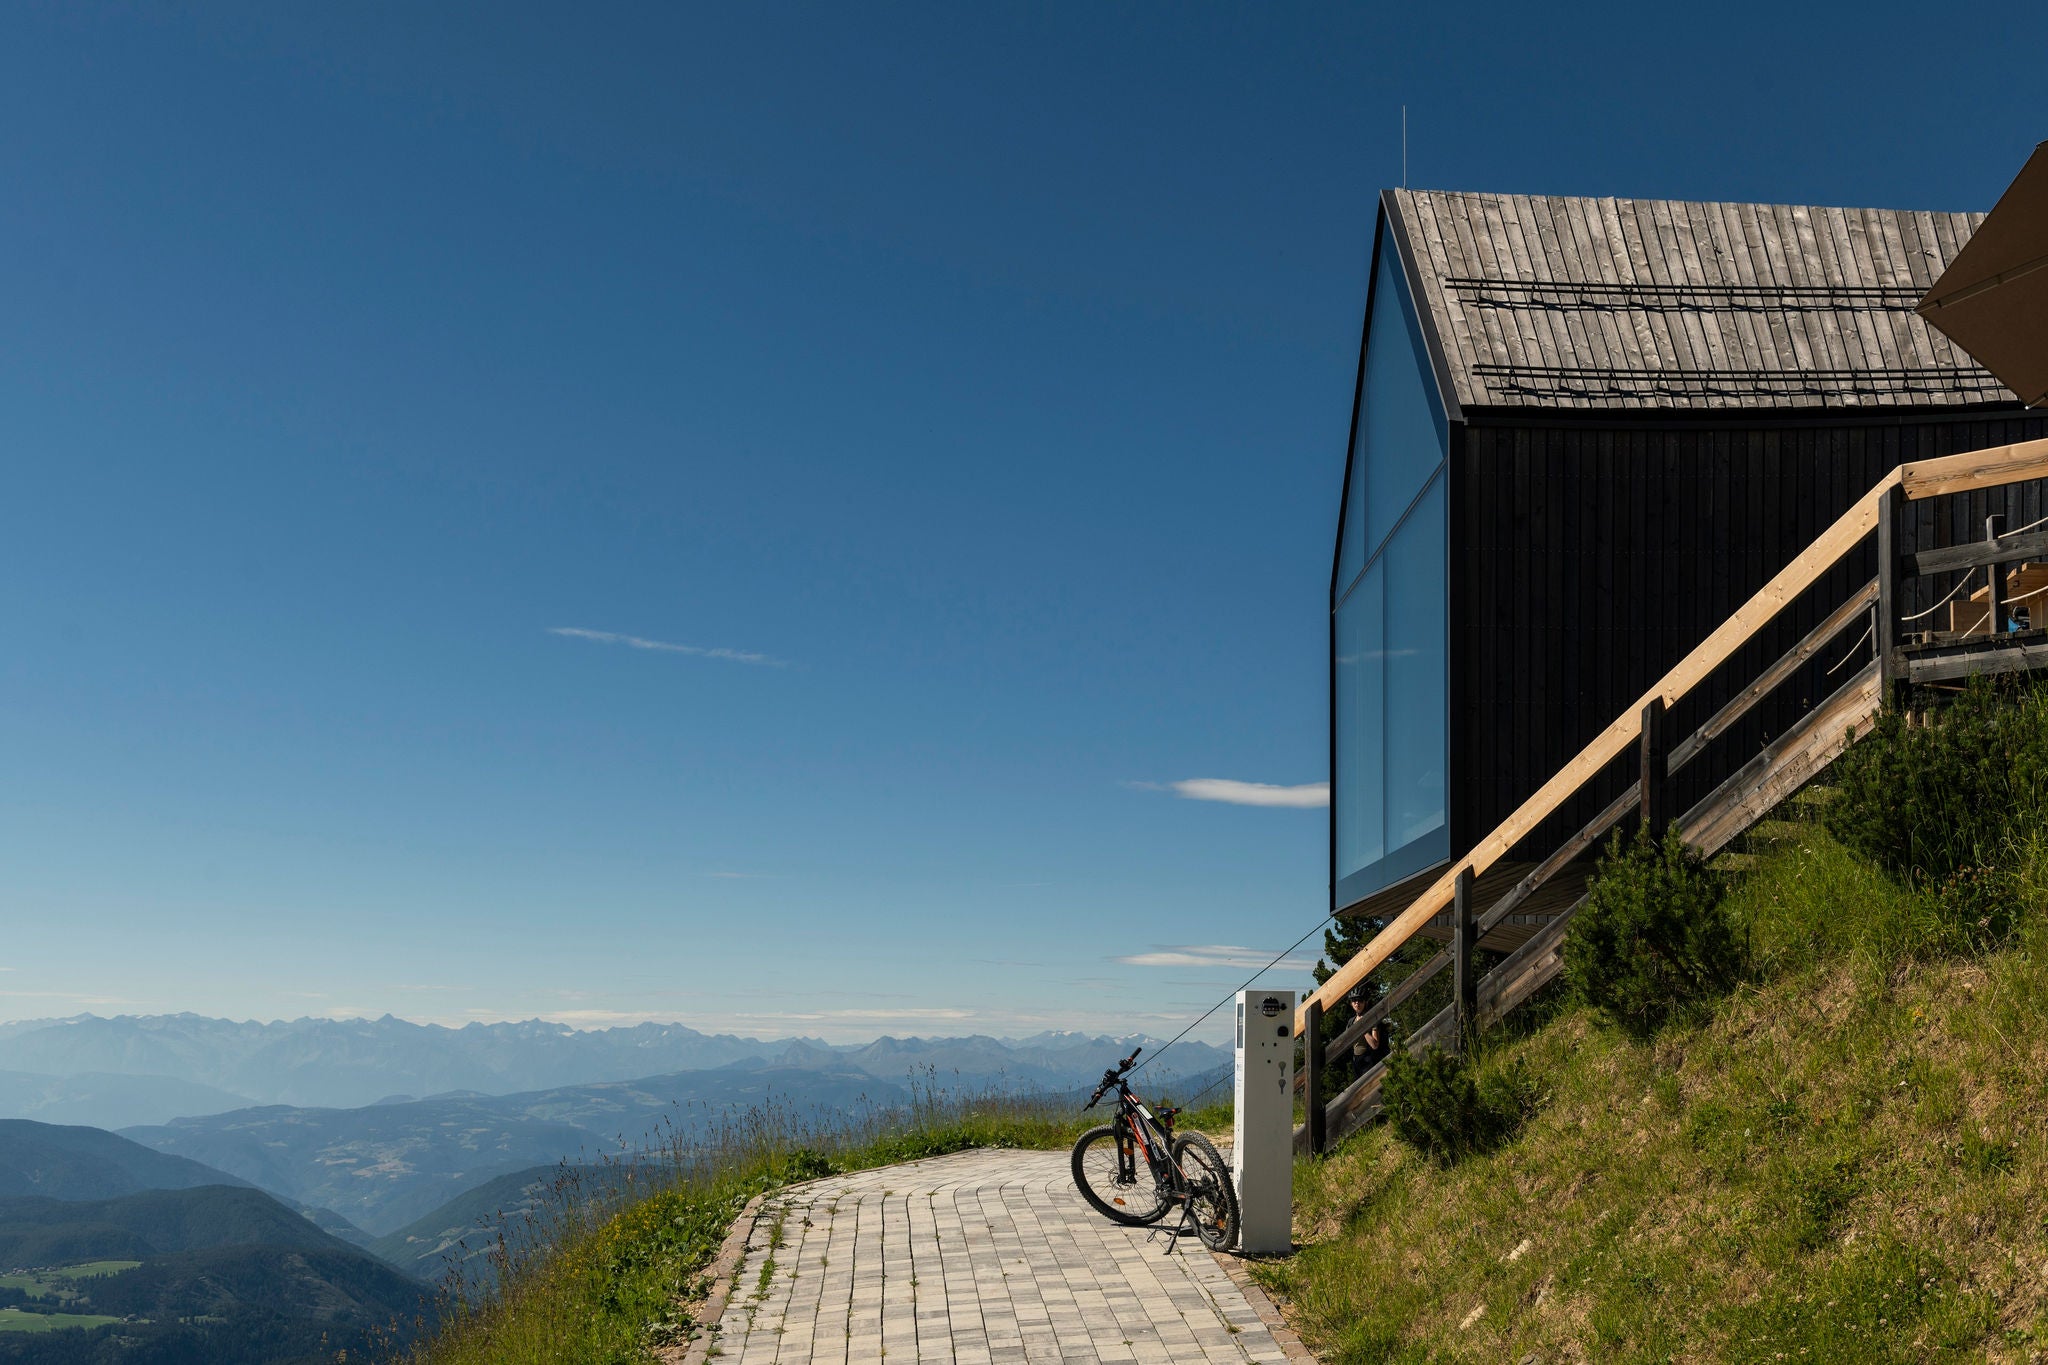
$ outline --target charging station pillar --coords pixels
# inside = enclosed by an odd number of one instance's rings
[[[1233,1172],[1241,1210],[1240,1250],[1256,1254],[1286,1254],[1292,1251],[1293,1070],[1295,993],[1291,991],[1240,991],[1237,998],[1236,1071]]]

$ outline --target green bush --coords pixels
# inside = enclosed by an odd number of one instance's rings
[[[1994,865],[2004,856],[2014,835],[2038,824],[2048,800],[2048,691],[2034,685],[2021,688],[1975,677],[1958,698],[1930,714],[1929,723],[1911,726],[1896,710],[1880,715],[1872,732],[1837,760],[1832,774],[1839,790],[1825,817],[1830,832],[1845,846],[1918,883],[1939,887],[1961,869]]]
[[[784,1163],[782,1178],[790,1182],[801,1182],[825,1177],[840,1173],[840,1169],[826,1157],[810,1147],[800,1147],[789,1154]]]
[[[1537,1106],[1536,1090],[1520,1066],[1477,1076],[1459,1059],[1436,1047],[1419,1057],[1397,1048],[1389,1057],[1381,1096],[1387,1117],[1395,1136],[1442,1166],[1448,1166],[1468,1155],[1489,1151],[1511,1139]]]
[[[1739,977],[1743,958],[1723,904],[1724,880],[1685,843],[1673,826],[1658,841],[1640,832],[1629,842],[1617,830],[1597,868],[1585,903],[1574,917],[1564,945],[1565,975],[1577,995],[1634,1036],[1646,1036],[1725,992]]]

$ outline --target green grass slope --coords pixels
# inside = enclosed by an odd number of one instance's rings
[[[1376,1127],[1297,1171],[1297,1256],[1257,1270],[1325,1361],[1829,1361],[2038,1360],[2048,1341],[2048,872],[2038,834],[2007,844],[1996,870],[2012,928],[1987,944],[1955,919],[1952,890],[1895,877],[1805,822],[1733,887],[1728,905],[1750,949],[1750,978],[1705,1019],[1636,1042],[1568,1000],[1486,1044],[1479,1068],[1519,1067],[1540,1108],[1511,1144],[1441,1169]]]

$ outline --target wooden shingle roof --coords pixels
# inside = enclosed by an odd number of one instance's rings
[[[1914,312],[1915,304],[1985,217],[1981,214],[1392,190],[1386,195],[1420,305],[1430,320],[1460,406],[1684,409],[1927,406],[2018,402],[2014,395]]]

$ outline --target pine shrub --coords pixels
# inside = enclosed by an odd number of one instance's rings
[[[1828,805],[1827,826],[1839,842],[1916,884],[1940,888],[1962,870],[1995,865],[2007,852],[2013,834],[2037,825],[2048,805],[2048,692],[2037,686],[2018,687],[1976,677],[1958,697],[1913,726],[1899,712],[1886,710],[1863,741],[1850,747],[1832,768],[1837,795]]]
[[[1689,1014],[1727,991],[1739,977],[1743,957],[1723,903],[1725,880],[1685,843],[1674,825],[1658,840],[1640,831],[1629,841],[1617,830],[1591,881],[1586,901],[1572,920],[1563,949],[1566,978],[1577,995],[1631,1035],[1648,1037],[1673,1018]]]
[[[1437,1047],[1418,1057],[1398,1048],[1390,1055],[1381,1095],[1385,1112],[1395,1137],[1445,1167],[1467,1156],[1492,1150],[1512,1138],[1537,1106],[1535,1089],[1520,1066],[1475,1077],[1471,1067]]]

